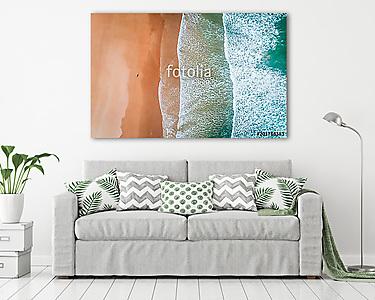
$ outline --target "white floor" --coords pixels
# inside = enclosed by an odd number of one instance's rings
[[[153,279],[149,278],[140,279],[122,278],[101,278],[63,279],[57,279],[52,276],[50,267],[40,266],[34,266],[30,274],[18,279],[0,279],[0,299],[19,299],[23,300],[36,299],[62,299],[71,300],[86,299],[93,300],[100,299],[149,300],[253,300],[274,299],[280,300],[289,299],[293,300],[326,299],[346,299],[350,300],[363,299],[375,299],[375,283],[345,282],[337,282],[326,278],[318,279],[280,279],[268,278],[257,279],[243,278],[239,279],[193,278],[184,279],[164,278]]]

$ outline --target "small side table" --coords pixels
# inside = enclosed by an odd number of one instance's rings
[[[30,272],[31,266],[31,252],[33,236],[32,232],[33,226],[33,221],[29,222],[25,222],[8,224],[0,223],[0,278],[18,278]]]

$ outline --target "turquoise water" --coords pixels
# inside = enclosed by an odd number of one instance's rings
[[[179,123],[176,138],[204,138],[208,137],[215,138],[230,138],[232,133],[233,109],[232,82],[230,76],[229,66],[225,57],[224,46],[224,30],[222,14],[202,14],[192,13],[183,15],[181,25],[178,46],[178,56],[180,69],[196,69],[197,66],[203,69],[210,69],[211,77],[207,77],[195,76],[191,77],[182,75],[180,78],[180,104]]]
[[[211,78],[180,76],[180,96],[179,119],[177,133],[177,138],[283,138],[287,138],[287,79],[286,56],[287,43],[286,34],[286,14],[260,13],[242,13],[202,14],[192,13],[183,15],[179,36],[178,53],[180,68],[194,68],[198,65],[211,69]]]
[[[287,101],[286,52],[286,14],[258,13],[226,13],[222,15],[225,31],[225,55],[230,67],[230,74],[233,85],[233,106],[234,112],[232,138],[285,138],[287,129]]]

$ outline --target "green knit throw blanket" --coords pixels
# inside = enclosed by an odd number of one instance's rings
[[[335,280],[346,281],[358,281],[375,282],[375,273],[371,273],[363,272],[360,273],[356,272],[349,272],[345,266],[341,258],[334,240],[331,229],[329,223],[328,218],[323,205],[322,213],[323,227],[323,236],[322,240],[323,248],[323,259],[325,263],[325,273],[331,278]],[[284,210],[262,209],[258,211],[258,216],[277,216],[296,215],[296,209]]]

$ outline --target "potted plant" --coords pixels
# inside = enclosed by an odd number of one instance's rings
[[[24,202],[24,196],[23,191],[28,180],[30,174],[33,170],[37,170],[44,174],[44,170],[41,164],[41,159],[46,157],[53,156],[59,161],[59,158],[54,154],[46,153],[30,156],[25,154],[13,153],[15,148],[14,146],[1,146],[1,150],[5,155],[6,159],[4,164],[0,164],[0,221],[4,223],[15,223],[19,222],[22,214]]]

